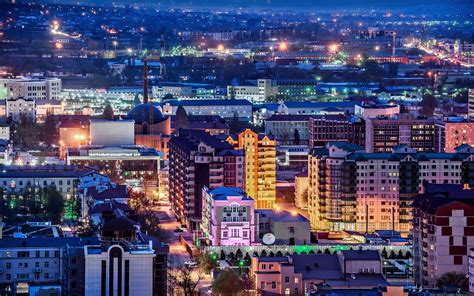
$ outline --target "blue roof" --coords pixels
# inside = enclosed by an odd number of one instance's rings
[[[343,107],[349,108],[353,107],[357,104],[354,102],[284,102],[284,105],[288,107],[289,108],[319,108],[340,107],[345,108]]]
[[[207,106],[218,105],[223,106],[230,105],[251,106],[252,106],[252,103],[247,100],[241,99],[236,100],[236,99],[229,100],[211,99],[204,99],[202,100],[170,100],[166,102],[173,106]]]
[[[212,190],[209,192],[214,200],[226,200],[230,196],[241,196],[242,200],[252,200],[252,198],[247,196],[245,192],[241,189],[236,187],[226,187],[222,186]]]

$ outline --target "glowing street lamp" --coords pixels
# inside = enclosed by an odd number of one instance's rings
[[[224,52],[225,48],[223,44],[219,44],[217,50],[218,48],[218,51],[222,52],[223,50]]]
[[[337,44],[330,44],[329,47],[329,51],[330,53],[334,53],[338,51],[339,47],[339,45]]]
[[[282,51],[286,51],[288,48],[288,44],[285,42],[281,42],[279,45],[279,50]]]
[[[380,46],[375,46],[374,50],[375,49],[377,51],[381,50],[380,49]]]
[[[58,49],[62,49],[63,47],[62,43],[58,42],[55,43],[55,48]]]
[[[114,51],[118,50],[117,49],[118,42],[115,40],[111,43],[114,45]]]

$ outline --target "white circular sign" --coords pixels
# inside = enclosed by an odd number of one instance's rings
[[[275,235],[271,233],[266,233],[263,237],[263,243],[267,245],[271,245],[275,243]]]

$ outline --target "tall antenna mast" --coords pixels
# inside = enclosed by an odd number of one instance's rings
[[[148,73],[147,60],[145,59],[143,59],[144,68],[143,69],[143,102],[144,104],[148,103]]]

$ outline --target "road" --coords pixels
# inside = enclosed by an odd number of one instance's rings
[[[187,252],[185,247],[180,243],[179,239],[179,235],[181,234],[186,237],[192,235],[188,232],[181,233],[173,231],[181,226],[180,224],[176,219],[176,217],[170,208],[169,204],[165,202],[160,202],[160,206],[155,206],[154,210],[160,222],[162,229],[167,231],[170,233],[170,237],[168,241],[169,249],[169,255],[168,257],[169,267],[172,268],[183,265],[185,261],[191,260],[191,255]]]

